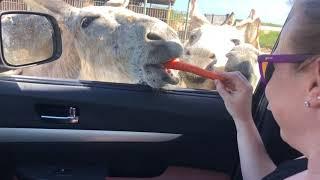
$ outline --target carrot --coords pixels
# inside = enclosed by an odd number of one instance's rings
[[[174,59],[165,63],[164,66],[165,68],[170,69],[178,70],[187,72],[195,74],[202,77],[207,78],[214,80],[218,79],[219,80],[224,80],[225,78],[219,75],[214,72],[206,70],[203,69],[193,65],[186,63],[182,62],[178,59]]]

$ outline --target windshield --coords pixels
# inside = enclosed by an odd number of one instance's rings
[[[173,0],[169,1],[155,0],[150,3],[143,0],[110,1],[104,0],[58,0],[50,3],[36,3],[41,0],[34,0],[35,3],[26,4],[21,0],[5,0],[0,3],[0,10],[28,10],[49,13],[57,18],[62,32],[63,54],[59,60],[47,64],[26,68],[19,71],[19,75],[44,78],[48,80],[60,79],[92,81],[99,81],[108,83],[133,84],[141,84],[150,86],[154,88],[177,88],[200,89],[214,91],[215,86],[213,81],[188,72],[167,69],[163,65],[170,60],[179,58],[182,62],[194,65],[208,71],[240,71],[255,88],[260,78],[257,61],[257,55],[270,53],[278,37],[293,2],[289,0],[252,0],[232,1],[210,0]],[[29,36],[39,38],[37,32]],[[14,57],[20,57],[24,54],[13,54]],[[31,52],[25,52],[30,56]],[[45,48],[39,48],[40,51]],[[15,36],[23,35],[22,33]]]

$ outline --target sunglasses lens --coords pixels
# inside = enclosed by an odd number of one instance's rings
[[[267,69],[269,62],[262,62],[261,66],[262,74],[260,75],[264,76],[261,78],[264,78],[266,81],[267,77],[266,79]]]

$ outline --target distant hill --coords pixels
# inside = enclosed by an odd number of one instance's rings
[[[262,23],[263,26],[267,26],[276,27],[282,27],[282,25],[271,23]]]
[[[282,27],[282,25],[278,24],[263,22],[262,21],[262,26],[266,26],[275,27]],[[236,22],[238,22],[242,21],[242,19],[236,19]]]

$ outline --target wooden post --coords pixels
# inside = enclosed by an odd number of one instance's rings
[[[83,3],[83,7],[92,6],[94,6],[94,1],[92,0],[84,0]],[[99,3],[99,5],[100,5],[100,4]]]
[[[214,14],[212,14],[211,17],[212,17],[211,20],[211,24],[213,24],[214,20]]]
[[[188,3],[187,12],[185,24],[184,37],[184,42],[187,38],[188,26],[189,18],[190,8],[190,4],[191,0],[189,0]]]
[[[171,25],[170,24],[171,14],[172,7],[171,0],[167,0],[169,1],[169,6],[167,16],[167,24]]]
[[[146,16],[147,12],[147,6],[146,8],[147,4],[147,0],[144,0],[144,13]]]

